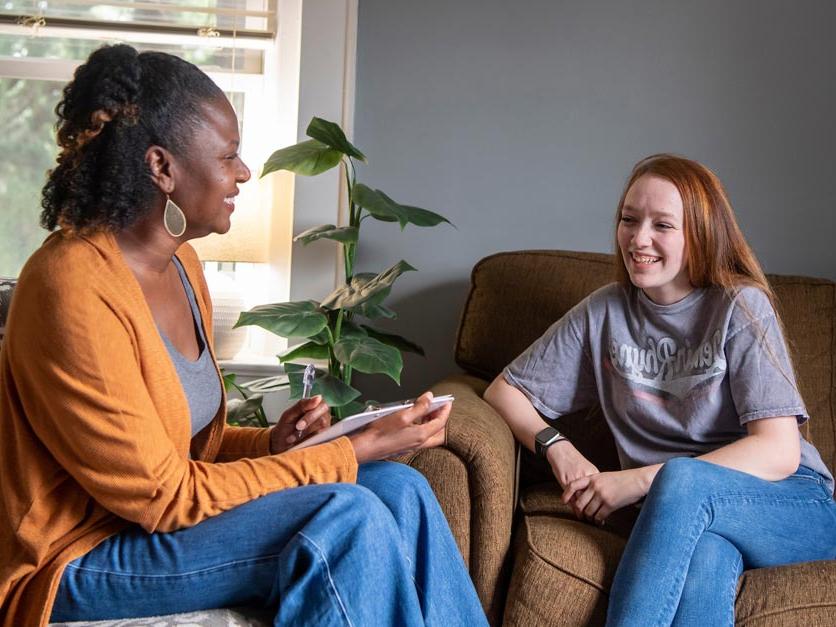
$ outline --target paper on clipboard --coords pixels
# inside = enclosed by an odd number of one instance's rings
[[[413,406],[415,402],[410,400],[385,405],[347,417],[323,431],[292,447],[288,451],[296,450],[330,441],[336,438],[353,432],[384,416]],[[452,402],[455,398],[451,395],[441,395],[433,398],[430,405],[430,411],[434,410],[446,403]]]

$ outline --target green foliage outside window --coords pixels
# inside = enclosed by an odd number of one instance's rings
[[[54,130],[55,116],[53,109],[61,97],[62,82],[8,78],[0,78],[0,154],[4,155],[0,163],[0,260],[0,276],[17,276],[25,260],[40,244],[47,234],[39,225],[41,187],[45,184],[47,170],[54,166],[57,153]]]

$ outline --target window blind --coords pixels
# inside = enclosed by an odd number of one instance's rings
[[[134,30],[210,36],[273,37],[276,31],[276,0],[181,0],[127,1],[72,0],[60,1],[38,0],[4,0],[0,5],[0,22],[25,24],[36,27],[40,25],[78,27],[127,31]]]

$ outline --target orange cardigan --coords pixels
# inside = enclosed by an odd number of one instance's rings
[[[190,526],[270,492],[305,484],[356,481],[357,461],[347,438],[281,455],[269,455],[269,430],[226,427],[224,402],[211,424],[192,439],[188,403],[141,290],[111,234],[103,232],[85,236],[57,232],[49,237],[23,268],[13,301],[0,360],[0,622],[3,626],[46,625],[64,566],[133,522],[149,532],[164,532]],[[194,288],[211,351],[211,306],[200,264],[192,248],[186,244],[176,252]]]

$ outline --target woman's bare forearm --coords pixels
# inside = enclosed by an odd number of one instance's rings
[[[698,457],[703,460],[747,473],[769,481],[782,480],[797,470],[800,459],[800,445],[796,418],[792,417],[780,417],[757,420],[747,423],[749,434],[729,444]]]
[[[484,399],[496,410],[509,426],[517,440],[529,449],[534,452],[534,439],[536,434],[547,426],[528,398],[519,390],[506,382],[501,373],[490,385],[484,395]]]

